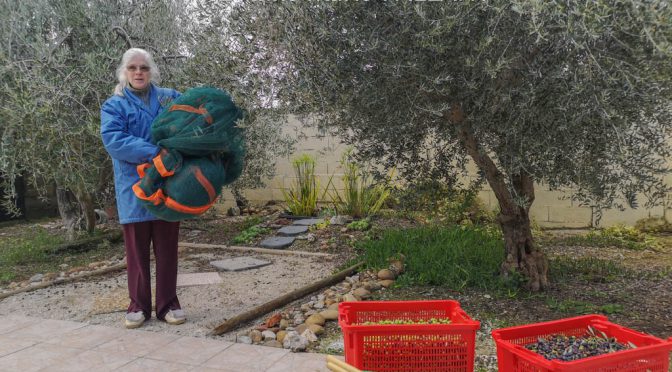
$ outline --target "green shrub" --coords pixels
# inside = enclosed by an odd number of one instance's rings
[[[654,249],[658,249],[658,244],[655,239],[647,234],[641,232],[633,227],[621,225],[616,225],[605,229],[593,231],[591,231],[585,235],[580,235],[568,237],[561,239],[562,243],[570,245],[602,247],[612,246],[622,248],[635,250]]]
[[[244,230],[256,225],[260,224],[263,220],[263,218],[259,216],[249,216],[244,219],[244,220],[242,224],[242,229]]]
[[[426,215],[426,219],[432,222],[438,222],[446,224],[458,224],[462,225],[479,224],[490,224],[496,222],[497,211],[488,209],[478,197],[476,189],[461,190],[453,189],[436,180],[422,180],[403,189],[395,189],[394,198],[399,209],[407,211],[421,211]]]
[[[387,179],[379,183],[374,183],[373,178],[370,173],[368,168],[360,166],[359,164],[352,160],[350,149],[343,154],[341,161],[341,165],[344,169],[343,179],[344,189],[342,195],[336,189],[332,187],[331,196],[333,202],[339,214],[344,214],[349,215],[355,218],[360,218],[375,215],[381,208],[390,195],[392,189],[391,180],[393,176],[393,172],[391,172]]]
[[[267,233],[271,230],[269,229],[258,226],[251,226],[243,231],[232,239],[234,244],[248,244],[252,242],[254,238]]]
[[[635,227],[638,230],[645,233],[672,233],[672,224],[663,217],[650,217],[648,218],[641,219],[636,222]]]
[[[354,221],[348,224],[347,227],[350,230],[364,231],[369,229],[371,226],[370,220],[368,218],[364,218],[364,219]]]
[[[293,166],[296,176],[296,180],[288,191],[283,189],[283,195],[288,209],[293,215],[302,216],[311,216],[317,211],[317,206],[319,183],[315,174],[315,160],[309,155],[305,154],[293,160]]]
[[[382,232],[379,240],[371,240],[361,243],[363,257],[369,267],[376,268],[387,268],[387,259],[402,254],[406,257],[406,272],[398,278],[397,283],[401,285],[441,285],[457,290],[467,287],[493,288],[502,284],[499,277],[499,269],[504,257],[504,249],[501,235],[497,229],[466,226],[455,226],[447,227],[430,226],[418,228],[399,230],[389,230]]]

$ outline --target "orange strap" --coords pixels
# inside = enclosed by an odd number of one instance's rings
[[[141,199],[151,202],[155,206],[160,204],[166,200],[165,194],[164,196],[162,189],[159,189],[153,194],[147,197],[144,191],[140,186],[140,181],[139,183],[134,184],[132,188],[136,196]]]
[[[165,203],[166,207],[176,211],[188,214],[195,214],[193,215],[201,214],[207,211],[215,202],[215,200],[203,206],[197,207],[191,207],[183,205],[174,200],[170,198],[166,198]]]
[[[165,178],[174,175],[174,170],[172,171],[168,171],[165,167],[162,161],[161,155],[158,155],[152,159],[155,166],[160,175]]]
[[[209,114],[207,110],[204,106],[204,104],[202,104],[197,108],[194,107],[189,105],[183,105],[173,104],[169,109],[169,111],[175,111],[177,110],[184,111],[192,113],[204,115],[205,116],[205,120],[208,124],[212,124],[212,118]]]
[[[152,165],[148,163],[142,163],[144,164],[139,164],[136,168],[137,173],[139,174],[140,178],[144,178],[145,174],[145,171]]]
[[[203,174],[200,168],[201,167],[194,167],[194,174],[196,178],[198,181],[206,191],[208,194],[210,202],[216,198],[216,193],[213,186],[212,185],[209,181]]]

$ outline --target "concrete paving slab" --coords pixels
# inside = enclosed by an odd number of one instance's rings
[[[325,219],[320,219],[313,218],[309,219],[305,219],[297,220],[293,222],[293,225],[304,226],[311,226],[315,225],[319,223],[323,223]]]
[[[198,285],[204,285],[219,284],[223,282],[222,278],[221,278],[217,272],[206,272],[202,273],[178,274],[177,281],[177,287],[191,286]]]
[[[299,235],[308,231],[308,226],[293,225],[291,226],[286,226],[281,228],[277,231],[279,235],[284,236],[294,236]]]
[[[249,257],[243,256],[224,260],[211,261],[210,264],[216,268],[220,270],[227,271],[240,271],[252,269],[261,267],[269,265],[273,262],[265,260]]]
[[[261,242],[260,245],[265,248],[276,249],[281,249],[285,248],[289,246],[294,242],[295,238],[293,237],[285,237],[277,236],[275,237],[268,238]]]

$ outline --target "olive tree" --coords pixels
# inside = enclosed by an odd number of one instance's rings
[[[0,18],[0,93],[2,104],[0,108],[0,170],[6,181],[4,187],[10,193],[3,206],[12,210],[13,184],[17,177],[25,175],[42,195],[46,193],[48,185],[56,183],[59,209],[69,232],[67,237],[72,238],[80,215],[84,217],[87,231],[93,231],[95,224],[94,206],[111,186],[111,165],[101,142],[99,132],[100,119],[99,112],[101,103],[111,95],[116,81],[115,70],[123,51],[133,46],[146,48],[155,54],[157,61],[168,76],[180,71],[179,40],[178,36],[179,22],[184,22],[177,12],[182,9],[176,1],[152,1],[42,0],[22,1],[2,0]]]
[[[458,185],[472,162],[495,194],[499,205],[499,220],[505,243],[505,256],[501,269],[502,276],[523,275],[530,290],[540,290],[547,286],[547,261],[534,242],[531,232],[529,210],[535,199],[535,183],[551,189],[570,189],[578,200],[589,200],[602,206],[632,206],[639,191],[658,196],[666,190],[661,178],[667,171],[665,160],[670,156],[672,72],[672,10],[667,0],[570,1],[487,0],[450,2],[368,1],[350,2],[232,2],[226,24],[221,25],[221,33],[237,41],[236,63],[248,67],[249,92],[264,91],[284,111],[311,115],[357,148],[360,156],[400,170],[409,180],[423,175]]]

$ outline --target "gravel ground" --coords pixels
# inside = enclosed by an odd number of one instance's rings
[[[290,255],[254,254],[247,255],[271,261],[272,264],[261,268],[238,272],[218,272],[224,282],[217,284],[178,287],[178,294],[182,307],[187,312],[188,320],[184,325],[171,326],[154,318],[144,324],[142,330],[171,333],[189,336],[204,337],[215,327],[226,320],[291,291],[329,276],[336,268],[339,262],[321,257],[310,257]],[[123,328],[123,319],[128,302],[125,270],[118,273],[85,279],[77,282],[57,285],[12,296],[0,301],[0,314],[18,314],[50,319],[70,320]],[[178,273],[215,272],[216,270],[209,265],[209,261],[235,257],[243,254],[222,249],[181,250]],[[221,336],[220,339],[233,340],[240,329]]]

